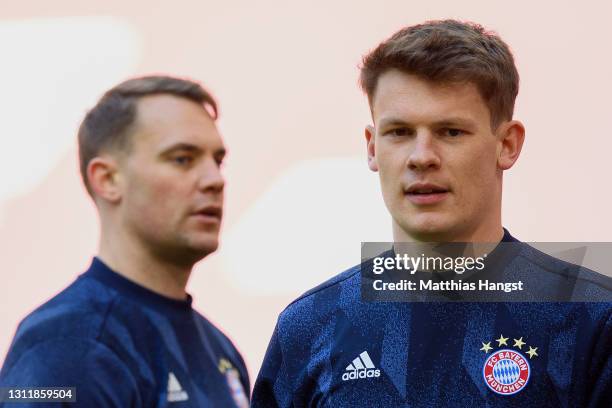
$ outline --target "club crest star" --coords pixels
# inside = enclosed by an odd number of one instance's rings
[[[486,352],[484,353],[488,353],[491,349],[492,351],[492,347],[490,346],[491,342],[486,343],[482,342],[483,347],[479,350]]]
[[[498,347],[501,347],[503,345],[508,345],[507,342],[507,340],[510,338],[504,338],[503,335],[500,335],[500,338],[496,340],[498,343]]]
[[[523,345],[527,344],[524,342],[523,341],[523,337],[522,337],[518,339],[514,339],[514,347],[518,347],[518,349],[521,349]]]
[[[533,348],[530,346],[529,345],[529,349],[526,354],[528,354],[530,357],[531,360],[534,356],[538,356],[538,354],[536,352],[538,348],[537,347]]]

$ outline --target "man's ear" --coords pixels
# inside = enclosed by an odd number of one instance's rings
[[[375,128],[371,125],[367,125],[365,129],[365,134],[367,151],[368,165],[371,171],[378,172],[378,165],[376,160],[375,147]]]
[[[90,160],[87,166],[87,178],[91,189],[95,196],[112,203],[118,203],[122,197],[119,173],[119,165],[118,160],[110,156],[99,156]]]
[[[525,136],[525,130],[524,126],[521,122],[514,120],[501,124],[500,126],[496,133],[497,133],[500,142],[498,150],[498,168],[502,170],[507,170],[511,168],[517,160],[520,154],[523,144]]]

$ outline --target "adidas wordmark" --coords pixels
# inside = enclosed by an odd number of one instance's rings
[[[356,358],[346,367],[345,372],[342,376],[342,380],[345,381],[358,379],[380,377],[380,370],[375,368],[375,367],[366,350]]]

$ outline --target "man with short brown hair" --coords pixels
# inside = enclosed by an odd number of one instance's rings
[[[100,407],[209,406],[248,407],[249,380],[244,361],[230,340],[208,320],[192,308],[192,299],[185,289],[194,264],[216,250],[222,217],[224,182],[221,167],[225,154],[223,141],[216,127],[217,107],[211,95],[193,81],[165,76],[150,76],[128,80],[109,90],[87,114],[79,130],[79,157],[83,181],[98,210],[101,229],[99,251],[88,270],[67,288],[25,318],[18,329],[0,374],[0,385],[11,389],[67,387],[61,395],[67,406]],[[13,401],[3,394],[4,401],[29,402],[38,407],[41,400],[20,398]]]
[[[405,297],[412,302],[368,301],[372,259],[368,259],[311,290],[292,302],[280,315],[252,394],[253,407],[295,407],[318,406],[349,407],[605,406],[612,396],[612,359],[609,346],[612,333],[611,280],[580,268],[580,280],[566,274],[568,265],[515,240],[501,225],[502,174],[517,161],[524,141],[524,126],[512,116],[519,78],[508,46],[496,35],[475,24],[446,20],[428,22],[400,30],[365,57],[360,79],[370,105],[373,123],[365,129],[368,167],[379,174],[383,197],[392,219],[394,243],[425,247],[427,243],[484,243],[493,247],[483,271],[465,276],[467,282],[450,281],[447,274],[415,268],[406,280],[443,284],[450,282],[469,291],[473,280],[485,276],[517,276],[548,289],[568,290],[567,282],[581,280],[579,293],[595,303],[560,303],[450,302],[462,298],[461,288]],[[399,256],[402,245],[393,246],[388,255]],[[512,251],[499,252],[506,243]]]
[[[399,31],[364,58],[360,81],[369,101],[374,125],[366,128],[368,163],[371,170],[379,172],[384,200],[392,216],[394,241],[431,241],[496,242],[502,238],[501,203],[503,171],[512,167],[520,153],[524,138],[524,126],[512,118],[519,79],[509,47],[498,37],[479,26],[450,20],[416,25]]]

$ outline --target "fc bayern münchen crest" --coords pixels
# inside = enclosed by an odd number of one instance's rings
[[[249,408],[249,402],[241,382],[240,379],[240,375],[236,368],[232,365],[230,361],[224,358],[221,358],[218,365],[219,371],[225,376],[230,392],[236,406],[242,408]]]
[[[495,392],[502,395],[511,395],[517,393],[526,386],[529,380],[530,372],[530,365],[523,355],[519,352],[507,349],[503,349],[495,352],[486,360],[483,369],[483,376],[488,387]]]
[[[517,393],[525,388],[529,381],[531,370],[530,364],[525,356],[520,352],[516,350],[508,348],[503,348],[494,352],[485,360],[483,368],[483,377],[488,387],[497,394],[504,395],[512,395]],[[514,346],[520,350],[526,344],[522,337],[519,339],[514,339]],[[488,354],[493,349],[490,342],[486,343],[482,342],[483,346],[480,350]],[[529,346],[528,354],[530,359],[538,356],[536,347]],[[499,346],[509,346],[508,342],[509,338],[504,338],[502,334],[497,341]]]

